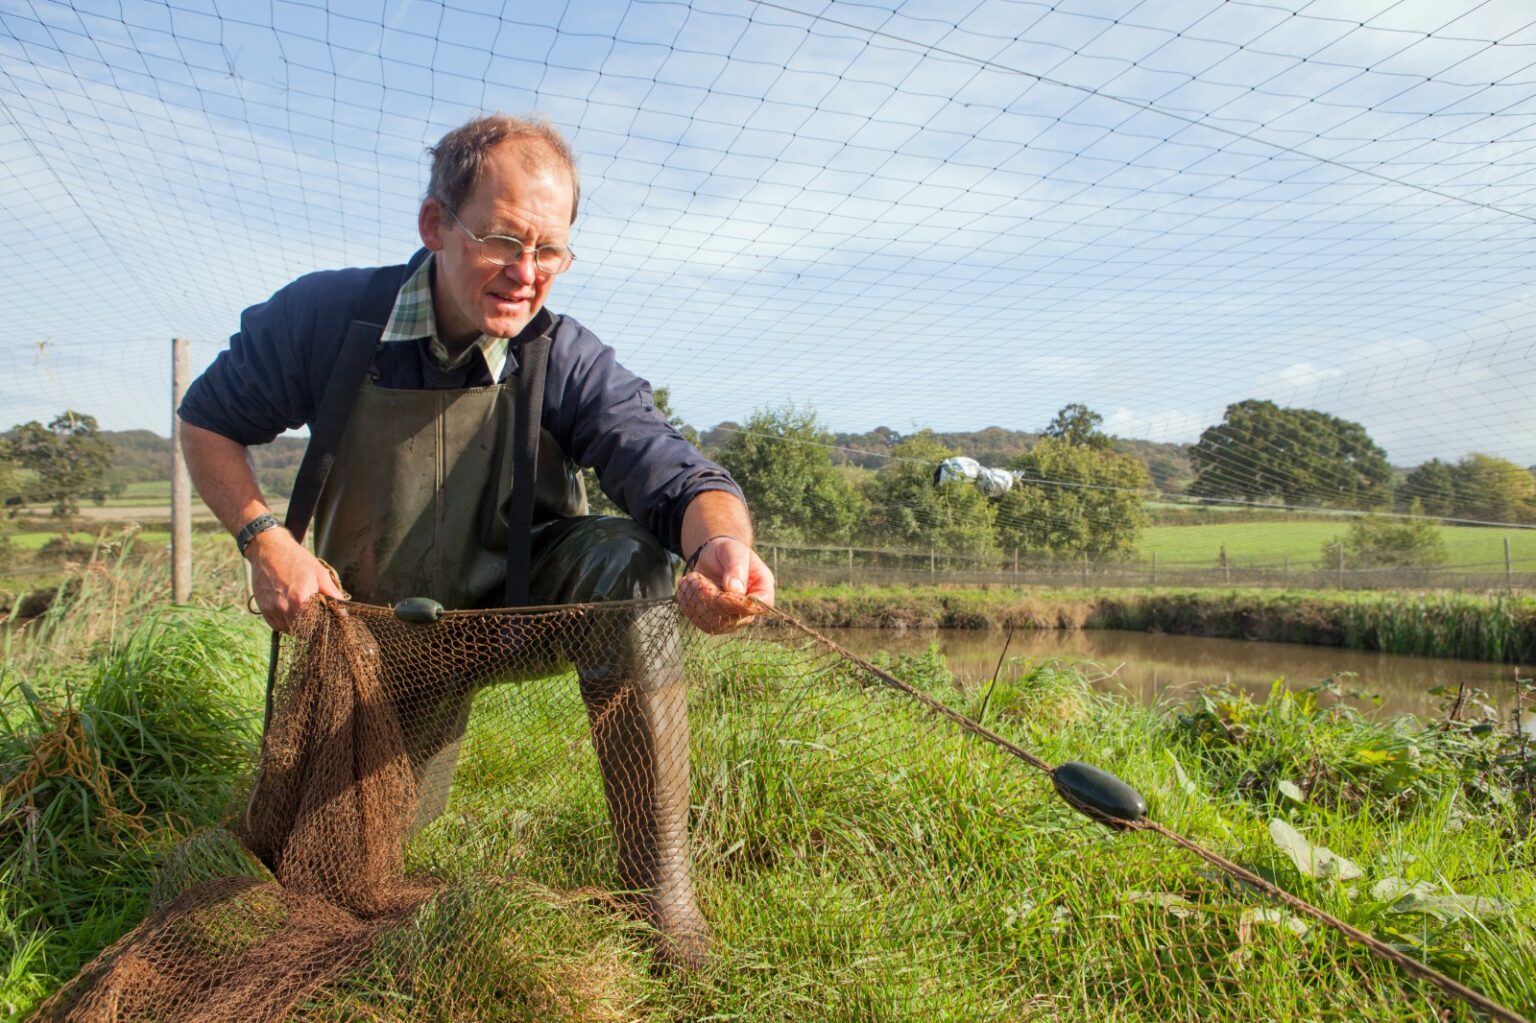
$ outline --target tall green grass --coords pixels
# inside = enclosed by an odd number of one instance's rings
[[[0,933],[0,1005],[26,1004],[67,976],[142,917],[160,854],[180,837],[220,820],[248,780],[258,734],[264,667],[259,636],[247,621],[224,612],[188,608],[161,611],[140,619],[134,629],[102,644],[96,657],[80,661],[65,658],[50,672],[34,650],[0,667],[0,841],[0,866],[6,925]]]
[[[1027,1020],[1424,1020],[1472,1016],[1335,936],[1261,913],[1267,903],[1150,834],[1112,834],[1066,808],[1040,774],[974,740],[854,667],[775,634],[707,645],[690,661],[694,845],[699,898],[719,937],[716,961],[700,975],[652,975],[644,934],[613,905],[617,877],[602,790],[573,676],[491,688],[479,697],[448,813],[412,840],[407,864],[442,881],[442,891],[340,983],[314,996],[295,1018],[319,1020]],[[1530,778],[1498,732],[1412,721],[1372,722],[1314,694],[1278,688],[1265,701],[1219,692],[1195,708],[1143,708],[1097,692],[1075,672],[1037,663],[993,688],[960,686],[933,651],[886,664],[907,680],[1051,760],[1088,759],[1137,785],[1158,818],[1525,1013],[1536,1011],[1536,877],[1507,867],[1532,857]],[[183,845],[170,871],[158,870],[168,843],[220,818],[237,800],[253,753],[265,649],[259,620],[240,612],[184,609],[141,615],[107,635],[62,620],[37,635],[38,646],[4,667],[8,707],[0,760],[7,796],[1,823],[0,1005],[26,1009],[141,915],[194,855]],[[1269,837],[1276,817],[1360,865],[1365,877],[1347,883],[1305,876]],[[53,765],[22,789],[9,787],[63,721],[92,753]],[[1494,896],[1497,913],[1457,914],[1453,896]],[[72,649],[69,628],[96,652]],[[1417,885],[1418,903],[1393,892]]]
[[[696,877],[721,947],[711,970],[648,989],[634,979],[645,946],[601,894],[616,885],[601,793],[572,677],[482,695],[448,815],[414,842],[411,864],[477,891],[485,867],[540,885],[547,923],[539,954],[549,975],[580,974],[585,941],[619,942],[609,979],[645,1019],[816,1020],[1429,1019],[1466,1014],[1367,954],[1313,928],[1300,937],[1259,898],[1208,874],[1202,863],[1148,835],[1112,835],[1063,806],[1041,776],[977,743],[861,673],[794,648],[759,643],[695,665],[692,701]],[[1492,872],[1520,851],[1523,805],[1511,789],[1504,804],[1476,795],[1497,779],[1482,768],[1493,739],[1409,723],[1376,723],[1284,689],[1234,717],[1235,693],[1212,699],[1246,743],[1220,750],[1171,710],[1138,708],[1096,693],[1075,673],[1039,664],[987,698],[987,723],[1051,760],[1090,758],[1140,785],[1157,815],[1353,922],[1375,929],[1513,1006],[1536,1007],[1536,977],[1509,971],[1527,962],[1536,884]],[[539,1019],[541,981],[522,972],[529,951],[520,936],[507,971],[464,990],[462,969],[445,965],[441,989],[377,968],[347,987],[347,1011],[379,1019],[452,1019],[446,1004],[481,1005],[487,985],[503,992],[509,1019]],[[1269,838],[1267,821],[1278,816],[1368,867],[1367,881],[1346,887],[1301,876]],[[1492,919],[1433,919],[1372,895],[1371,887],[1394,878],[1446,895],[1496,892],[1504,911]],[[972,714],[981,713],[982,691],[958,689],[936,654],[892,661],[897,673]],[[484,941],[428,929],[477,965],[495,959]],[[1283,797],[1277,785],[1294,777],[1306,787],[1300,804]],[[318,1018],[348,1018],[332,1003]]]

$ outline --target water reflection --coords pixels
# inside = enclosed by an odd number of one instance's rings
[[[1278,676],[1300,687],[1346,671],[1357,677],[1343,680],[1344,686],[1380,695],[1381,707],[1361,706],[1373,714],[1433,716],[1439,700],[1428,691],[1437,686],[1466,682],[1491,694],[1502,704],[1512,691],[1513,667],[1491,663],[1366,652],[1336,648],[1107,630],[1016,630],[1009,647],[1002,677],[1018,676],[1031,663],[1055,657],[1081,666],[1098,677],[1099,688],[1127,693],[1142,702],[1179,698],[1180,693],[1216,684],[1235,685],[1261,697]],[[1005,631],[937,630],[827,629],[826,635],[863,656],[882,649],[894,653],[920,653],[936,641],[952,671],[961,679],[985,681],[991,677],[1004,646]]]

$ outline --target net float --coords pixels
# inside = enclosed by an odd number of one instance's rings
[[[1110,772],[1083,762],[1069,761],[1057,766],[1051,775],[1054,786],[1063,799],[1080,812],[1113,829],[1122,830],[1143,817],[1147,811],[1146,801],[1136,790]]]
[[[425,597],[412,597],[400,600],[393,607],[394,616],[399,620],[415,624],[432,624],[439,620],[444,610],[443,606],[435,600]]]

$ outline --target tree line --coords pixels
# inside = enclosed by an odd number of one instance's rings
[[[725,423],[701,435],[670,411],[667,388],[656,389],[658,410],[736,476],[746,492],[762,537],[783,544],[859,546],[945,553],[990,560],[1014,556],[1116,560],[1132,556],[1149,515],[1147,501],[1160,495],[1159,476],[1183,471],[1181,461],[1152,446],[1137,448],[1103,433],[1101,415],[1081,403],[1068,404],[1038,435],[994,429],[965,436],[924,430],[906,437],[883,426],[870,434],[881,451],[853,448],[825,427],[814,409],[790,404],[756,410],[745,424]],[[1211,426],[1187,449],[1188,495],[1269,507],[1356,509],[1495,523],[1536,523],[1536,474],[1505,459],[1474,452],[1451,464],[1434,458],[1404,473],[1395,470],[1361,424],[1322,412],[1252,399],[1228,405],[1221,423]],[[49,422],[20,423],[0,437],[0,499],[11,508],[46,505],[58,516],[73,515],[82,501],[103,501],[130,479],[165,479],[169,442],[144,430],[106,437],[93,416],[69,410]],[[986,466],[1011,471],[1017,483],[994,497],[967,482],[936,482],[935,467],[950,456],[978,454],[952,446],[959,437],[985,448]],[[256,451],[261,484],[273,495],[286,496],[303,449],[302,439],[283,438]],[[1414,531],[1376,521],[1351,533],[1350,552],[1392,545],[1433,560],[1428,523]],[[589,477],[589,491],[599,509],[611,509]]]
[[[761,536],[778,543],[864,546],[995,560],[1011,555],[1082,556],[1111,560],[1130,557],[1146,519],[1145,498],[1151,477],[1138,458],[1113,450],[1112,440],[1097,429],[1102,419],[1079,404],[1065,408],[1032,447],[990,467],[1010,470],[1018,480],[1010,490],[994,498],[966,481],[936,482],[935,466],[958,453],[927,429],[893,443],[878,469],[834,464],[832,438],[813,409],[789,405],[757,410],[744,426],[727,431],[714,455],[744,488]]]
[[[1013,472],[1019,482],[1005,494],[990,497],[968,482],[936,482],[933,467],[959,452],[930,430],[905,437],[883,428],[884,449],[875,468],[847,464],[844,450],[811,409],[789,405],[759,410],[742,426],[716,427],[712,453],[742,483],[763,536],[779,542],[931,550],[991,560],[1012,556],[1117,560],[1132,556],[1148,516],[1147,500],[1159,496],[1156,476],[1146,461],[1103,432],[1101,415],[1076,402],[1064,407],[1031,446],[989,464]],[[1262,507],[1398,512],[1427,518],[1407,521],[1372,515],[1355,521],[1345,533],[1325,546],[1319,557],[1331,565],[1342,551],[1352,564],[1433,564],[1444,559],[1444,547],[1430,517],[1513,524],[1536,523],[1536,474],[1507,460],[1475,452],[1450,465],[1435,458],[1404,474],[1395,470],[1362,425],[1321,411],[1287,408],[1256,398],[1227,406],[1222,422],[1207,429],[1189,450],[1190,496]]]
[[[1417,501],[1423,515],[1507,524],[1536,524],[1536,473],[1505,459],[1474,452],[1451,464],[1435,458],[1399,477],[1361,424],[1311,409],[1283,408],[1270,401],[1252,399],[1227,406],[1223,422],[1206,429],[1190,452],[1196,478],[1187,491],[1193,496],[1304,507],[1412,512]]]

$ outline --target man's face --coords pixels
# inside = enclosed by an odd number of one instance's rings
[[[534,265],[532,248],[543,244],[569,244],[572,185],[566,173],[551,161],[531,165],[513,145],[504,144],[493,150],[470,197],[456,213],[458,224],[435,198],[423,201],[418,224],[424,244],[435,253],[434,303],[440,340],[455,352],[482,334],[499,337],[515,337],[544,305],[555,275],[540,272]],[[519,238],[528,250],[518,263],[502,267],[481,259],[480,246],[467,232],[482,237],[493,234]]]

